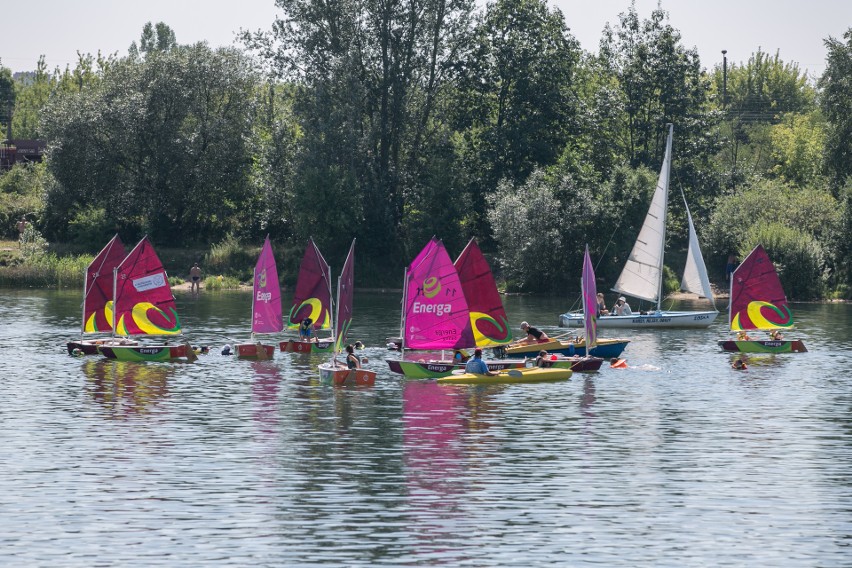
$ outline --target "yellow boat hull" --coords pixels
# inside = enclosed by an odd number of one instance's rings
[[[532,368],[500,370],[496,375],[463,374],[437,378],[437,383],[448,384],[494,384],[547,382],[568,380],[573,373],[570,369],[554,368]]]

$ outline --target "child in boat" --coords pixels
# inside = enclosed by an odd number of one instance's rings
[[[769,333],[771,341],[772,340],[779,341],[783,339],[783,335],[781,331],[782,330],[773,330]]]
[[[535,360],[535,366],[544,368],[551,367],[553,363],[548,355],[547,351],[541,350]]]
[[[357,369],[361,368],[361,363],[357,356],[354,353],[354,347],[351,343],[345,347],[347,354],[346,361],[348,369]]]
[[[312,326],[313,322],[312,318],[308,317],[303,319],[300,324],[299,329],[299,336],[300,340],[305,341],[311,341],[313,332]]]
[[[751,337],[744,331],[739,331],[737,335],[737,340],[746,341],[752,340],[751,339]]]

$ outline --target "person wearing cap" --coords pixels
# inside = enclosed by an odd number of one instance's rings
[[[476,348],[473,357],[469,360],[467,362],[465,366],[465,373],[493,376],[498,373],[490,371],[485,363],[482,359],[482,348]]]
[[[542,343],[550,340],[546,333],[536,328],[531,326],[525,321],[520,324],[520,329],[526,333],[527,333],[527,337],[523,340],[519,343],[525,344]]]
[[[613,315],[627,316],[632,315],[632,310],[627,302],[624,296],[620,296],[617,300],[614,306],[612,311]]]

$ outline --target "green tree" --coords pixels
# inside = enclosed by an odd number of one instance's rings
[[[51,145],[50,166],[59,186],[47,194],[48,231],[65,238],[69,221],[94,204],[105,207],[105,219],[118,227],[130,227],[176,243],[206,241],[220,237],[231,228],[251,222],[244,215],[252,195],[249,182],[254,146],[248,135],[254,116],[259,80],[246,56],[233,48],[213,50],[202,43],[149,54],[143,61],[126,57],[104,71],[102,81],[77,93],[65,93],[52,99],[46,110],[43,125]]]
[[[818,113],[800,114],[789,113],[783,116],[778,124],[772,126],[770,133],[772,145],[772,156],[775,163],[772,169],[772,173],[793,184],[802,187],[817,184],[823,169],[823,161],[825,137],[824,122]]]
[[[455,57],[473,5],[472,0],[414,0],[410,2],[323,2],[319,0],[276,0],[284,15],[275,22],[273,36],[250,38],[249,45],[258,49],[277,76],[289,78],[296,86],[296,114],[303,133],[296,162],[297,182],[294,195],[298,218],[331,215],[320,228],[346,217],[345,230],[329,232],[332,248],[344,251],[354,231],[378,258],[398,261],[402,257],[403,221],[407,196],[428,181],[423,175],[441,119],[435,114],[449,77],[446,62]]]
[[[819,81],[819,86],[822,92],[820,97],[821,107],[828,123],[826,146],[827,167],[835,189],[841,188],[852,175],[852,27],[844,33],[845,43],[830,37],[825,41],[828,52],[826,69]]]
[[[5,139],[15,101],[15,89],[10,69],[0,66],[0,141]]]
[[[578,43],[570,34],[561,13],[557,10],[551,11],[544,0],[498,0],[487,5],[485,14],[474,30],[474,39],[468,52],[459,60],[459,98],[457,127],[465,137],[461,151],[472,155],[465,159],[477,172],[471,191],[474,210],[481,211],[485,196],[493,191],[500,179],[522,182],[535,167],[550,166],[558,161],[575,127],[576,103],[571,90],[573,74],[580,55]],[[473,220],[473,226],[481,237],[487,227],[484,218]]]

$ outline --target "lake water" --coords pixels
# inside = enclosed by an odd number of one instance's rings
[[[221,345],[247,338],[249,293],[210,293],[178,297],[178,306],[189,341],[215,347],[195,364],[133,364],[67,357],[64,343],[79,334],[79,293],[0,290],[2,308],[0,406],[2,461],[0,480],[0,564],[7,566],[417,566],[852,566],[852,382],[849,378],[852,305],[794,305],[800,336],[809,353],[751,357],[748,371],[732,370],[732,356],[718,351],[715,341],[726,336],[724,315],[709,330],[634,331],[626,352],[629,369],[575,375],[569,382],[537,385],[439,386],[433,381],[408,381],[387,371],[385,341],[399,327],[399,294],[357,293],[352,339],[361,339],[379,379],[373,388],[335,388],[319,384],[315,366],[325,358],[278,353],[272,362],[247,362],[219,355]],[[505,304],[514,327],[523,319],[558,336],[557,315],[569,307],[564,299],[508,297]]]

